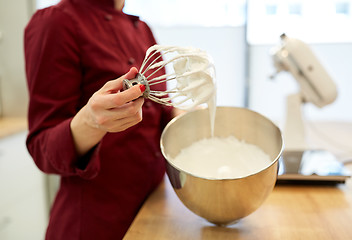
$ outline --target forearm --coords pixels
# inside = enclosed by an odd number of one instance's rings
[[[101,139],[105,136],[106,133],[107,132],[96,127],[94,127],[88,124],[87,121],[86,107],[83,107],[76,115],[72,120],[70,124],[70,128],[72,133],[73,139],[75,146],[78,155],[82,156],[85,154],[92,148],[99,143]]]

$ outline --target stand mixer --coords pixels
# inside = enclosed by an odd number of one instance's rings
[[[288,96],[287,101],[287,110],[285,128],[284,130],[286,150],[302,150],[307,148],[304,133],[304,126],[302,117],[301,106],[306,103],[312,103],[317,107],[321,108],[335,101],[337,94],[337,90],[335,84],[325,69],[320,63],[308,45],[297,39],[287,37],[285,34],[281,34],[282,45],[272,49],[272,57],[277,73],[281,71],[288,71],[297,81],[300,88],[300,92]]]
[[[279,171],[278,181],[307,181],[337,183],[343,183],[350,175],[343,166],[343,164],[336,159],[335,155],[324,149],[311,149],[307,143],[305,138],[304,123],[302,116],[302,104],[311,103],[320,108],[325,106],[334,102],[337,96],[337,89],[335,84],[325,69],[320,63],[311,50],[308,45],[298,39],[290,38],[283,34],[281,36],[282,44],[278,47],[272,49],[272,56],[277,72],[284,71],[288,71],[297,81],[300,88],[300,92],[287,96],[287,105],[286,120],[284,128],[285,149]]]

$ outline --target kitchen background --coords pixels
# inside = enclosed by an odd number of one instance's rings
[[[150,25],[157,39],[160,44],[198,47],[205,50],[213,57],[217,71],[218,105],[248,107],[263,114],[279,124],[284,121],[286,99],[287,95],[298,91],[297,84],[289,73],[279,73],[273,81],[269,78],[275,71],[269,51],[280,43],[280,35],[284,32],[290,37],[297,38],[309,44],[315,54],[337,85],[338,97],[335,102],[321,109],[307,103],[302,109],[307,121],[315,121],[352,122],[352,113],[350,106],[352,99],[352,69],[350,65],[352,61],[352,0],[346,0],[216,0],[151,0],[147,1],[137,0],[126,0],[125,12],[138,15]],[[35,239],[43,239],[50,206],[57,184],[57,178],[45,176],[35,167],[25,147],[25,130],[18,133],[0,138],[0,240]],[[35,10],[57,3],[57,0],[0,0],[0,120],[11,120],[25,119],[28,100],[24,68],[23,51],[23,29]],[[6,125],[1,125],[0,132],[6,131]]]

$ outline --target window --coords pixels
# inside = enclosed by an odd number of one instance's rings
[[[290,3],[288,6],[288,13],[291,15],[302,15],[302,4],[300,3]]]
[[[335,6],[336,14],[346,15],[347,17],[350,13],[350,2],[336,2]]]
[[[137,15],[150,24],[154,26],[174,26],[179,25],[186,26],[184,25],[193,26],[240,26],[245,24],[245,8],[246,0],[217,0],[215,4],[213,0],[152,0],[147,1],[139,0],[128,0],[125,4],[124,12],[131,14]]]
[[[271,4],[269,4],[265,6],[266,14],[267,15],[276,15],[277,13],[277,5]]]
[[[59,2],[61,0],[37,0],[36,3],[36,8],[39,9],[45,8],[49,6],[53,5]]]
[[[248,18],[247,22],[248,26],[247,37],[250,44],[274,44],[279,42],[279,36],[283,33],[305,41],[309,43],[319,43],[352,42],[352,31],[348,31],[352,26],[351,6],[352,0],[326,0],[322,1],[308,0],[280,0],[275,1],[271,0],[248,0]]]

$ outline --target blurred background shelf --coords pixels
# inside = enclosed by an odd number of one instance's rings
[[[0,139],[9,136],[13,134],[27,130],[27,119],[23,117],[2,117],[4,118],[0,118]]]

